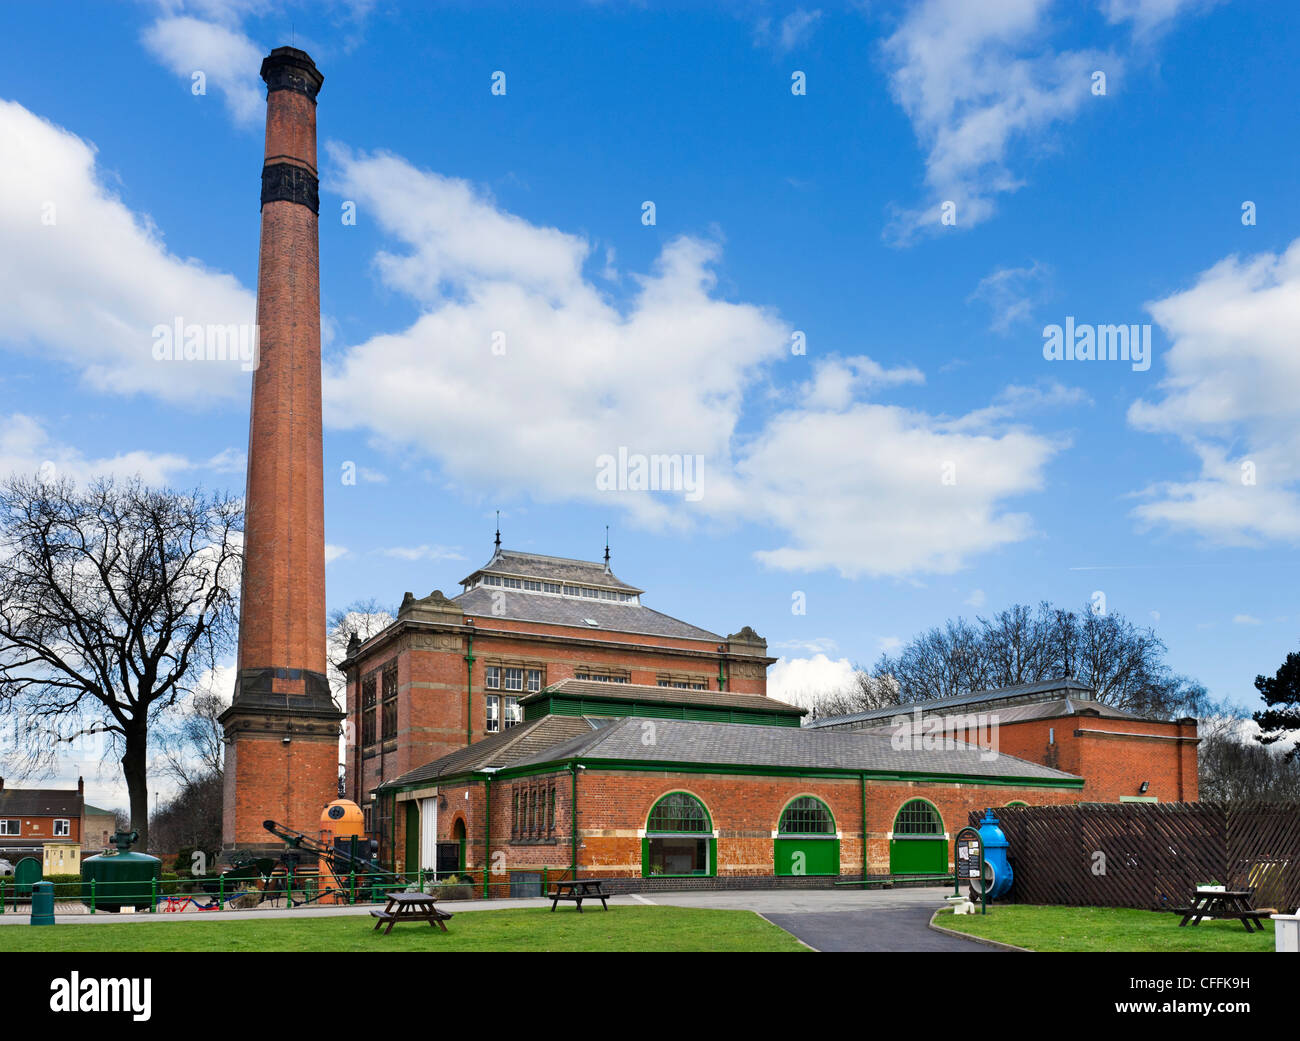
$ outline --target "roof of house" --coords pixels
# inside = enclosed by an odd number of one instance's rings
[[[499,549],[488,563],[462,579],[462,585],[480,573],[496,574],[576,585],[588,585],[620,590],[631,593],[639,593],[644,591],[617,578],[605,563],[572,559],[503,549]]]
[[[548,715],[538,719],[522,723],[457,750],[385,783],[382,787],[399,787],[422,781],[434,781],[441,777],[490,768],[498,769],[512,765],[544,748],[550,747],[593,729],[593,724],[582,717]]]
[[[8,788],[0,789],[0,816],[19,815],[33,816],[78,817],[82,814],[83,796],[76,790]]]
[[[897,749],[887,736],[874,731],[818,731],[802,728],[627,717],[604,721],[547,715],[466,747],[387,783],[384,788],[394,788],[489,768],[526,767],[577,758],[582,759],[796,769],[834,770],[1019,779],[1027,781],[1082,781],[1075,775],[959,742],[937,749]],[[653,726],[651,742],[646,740],[647,726]]]
[[[1101,717],[1137,720],[1143,718],[1123,710],[1087,699],[1062,698],[1057,700],[996,706],[978,714],[999,725],[1003,725],[1039,719],[1049,719],[1076,716],[1083,712],[1091,712]],[[926,718],[933,718],[935,714],[916,716],[912,714],[910,705],[902,705],[888,718],[872,719],[851,723],[840,722],[828,729],[848,728],[886,733],[894,733],[904,729],[923,729]],[[809,727],[817,728],[818,720]]]
[[[818,731],[802,728],[624,717],[608,725],[538,752],[512,765],[525,766],[572,758],[728,765],[740,766],[934,774],[982,777],[1016,777],[1034,780],[1080,780],[1074,775],[1010,756],[952,741],[952,747],[933,749],[897,749],[888,737],[874,732],[850,731]],[[647,742],[645,726],[653,722],[653,741]]]
[[[1061,698],[1042,697],[1060,692],[1069,698],[1070,691],[1074,693],[1073,701],[1086,701],[1093,705],[1091,688],[1077,679],[1066,677],[998,688],[994,688],[945,697],[887,706],[877,709],[823,718],[809,723],[812,728],[836,727],[879,720],[886,726],[893,717],[918,710],[930,714],[942,714],[952,709],[1003,701],[1053,701]]]
[[[735,709],[802,716],[808,710],[766,696],[723,691],[704,691],[636,684],[612,683],[568,678],[557,682],[538,692],[531,693],[520,699],[521,704],[528,704],[554,696],[579,698],[587,700],[650,702],[724,709]]]
[[[720,635],[635,603],[562,597],[517,590],[505,590],[480,586],[451,598],[469,616],[535,622],[614,632],[701,640],[718,643],[725,639]]]

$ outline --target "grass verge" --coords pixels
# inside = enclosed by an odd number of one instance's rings
[[[1264,917],[1265,931],[1247,934],[1241,922],[1229,920],[1206,920],[1197,926],[1178,927],[1182,917],[1172,913],[1129,909],[1022,905],[1001,905],[990,908],[987,915],[954,916],[946,909],[935,918],[935,925],[1041,952],[1266,952],[1274,950],[1273,923]]]
[[[752,912],[655,906],[615,907],[607,911],[520,909],[456,912],[446,934],[423,923],[398,923],[387,936],[375,931],[369,916],[346,916],[223,921],[213,918],[192,922],[152,922],[133,918],[110,924],[59,924],[52,927],[0,926],[0,951],[30,952],[347,951],[603,951],[751,951],[774,952],[807,950],[795,938]]]

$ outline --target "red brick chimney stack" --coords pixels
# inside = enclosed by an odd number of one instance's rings
[[[232,705],[221,717],[226,737],[223,843],[227,849],[279,848],[281,844],[261,827],[268,818],[297,830],[315,834],[323,807],[337,796],[339,712],[332,701],[327,678],[324,558],[316,99],[324,78],[305,51],[279,46],[264,61],[260,70],[268,90],[257,304],[260,357],[253,378],[247,470],[245,535],[237,675]]]

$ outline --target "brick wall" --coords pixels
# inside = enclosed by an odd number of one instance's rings
[[[1001,725],[998,731],[999,751],[1085,777],[1082,800],[1115,803],[1122,796],[1152,795],[1162,801],[1194,801],[1198,798],[1197,773],[1196,721],[1178,722],[1138,721],[1086,715],[1037,720]],[[1150,783],[1147,793],[1138,792],[1142,780]]]
[[[704,801],[716,832],[719,885],[745,885],[746,878],[767,884],[775,880],[773,832],[787,803],[801,795],[814,795],[829,806],[840,834],[840,875],[857,879],[862,873],[862,794],[859,779],[708,775],[582,770],[578,780],[579,868],[581,875],[640,880],[642,871],[641,832],[653,805],[668,792],[687,791]],[[567,870],[571,862],[571,776],[567,770],[492,784],[492,863],[506,871]],[[926,798],[938,809],[950,839],[964,825],[970,812],[1019,800],[1034,805],[1071,804],[1080,798],[1078,791],[1003,785],[974,785],[869,780],[866,787],[867,837],[867,874],[876,877],[889,875],[889,838],[899,808],[913,798]],[[511,815],[514,789],[553,781],[556,789],[556,835],[552,842],[511,841]],[[439,839],[449,839],[457,816],[465,820],[468,840],[466,866],[480,872],[484,863],[483,787],[476,783],[438,789],[448,799],[448,808],[439,812]],[[672,889],[714,885],[706,879],[653,880]],[[398,811],[401,832],[395,848],[399,859],[404,855],[404,812]],[[806,879],[805,885],[824,884],[821,879]]]
[[[347,688],[349,789],[348,797],[364,805],[371,789],[466,745],[466,637],[458,631],[442,632],[408,632],[363,654],[349,670]],[[701,641],[688,641],[602,633],[609,647],[570,642],[590,633],[536,623],[530,628],[558,638],[553,640],[476,627],[469,722],[474,742],[486,737],[486,695],[511,693],[484,688],[485,669],[490,665],[520,664],[543,669],[543,687],[574,676],[585,668],[627,671],[630,683],[655,686],[661,673],[698,677],[717,690],[718,655],[700,656]],[[373,676],[379,684],[383,668],[395,659],[399,671],[398,733],[395,740],[362,749],[361,682]],[[766,695],[766,668],[759,659],[728,664],[730,691]]]

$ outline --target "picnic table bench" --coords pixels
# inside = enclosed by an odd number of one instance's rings
[[[584,899],[600,899],[604,910],[608,910],[607,901],[609,894],[604,891],[599,880],[593,879],[580,879],[568,881],[558,881],[554,883],[555,888],[545,897],[552,900],[552,911],[554,912],[559,901],[562,900],[575,902],[578,912],[582,913],[582,903]]]
[[[1178,927],[1186,926],[1190,921],[1193,926],[1199,925],[1204,918],[1240,920],[1248,933],[1258,930],[1263,931],[1261,919],[1262,913],[1249,905],[1252,890],[1197,889],[1191,907],[1174,909],[1184,913]]]
[[[383,910],[371,910],[370,915],[376,919],[375,930],[387,923],[384,935],[388,935],[397,921],[427,921],[431,927],[435,926],[447,933],[445,921],[452,918],[454,914],[437,910],[434,896],[420,892],[412,893],[399,892],[387,894],[387,904]]]

